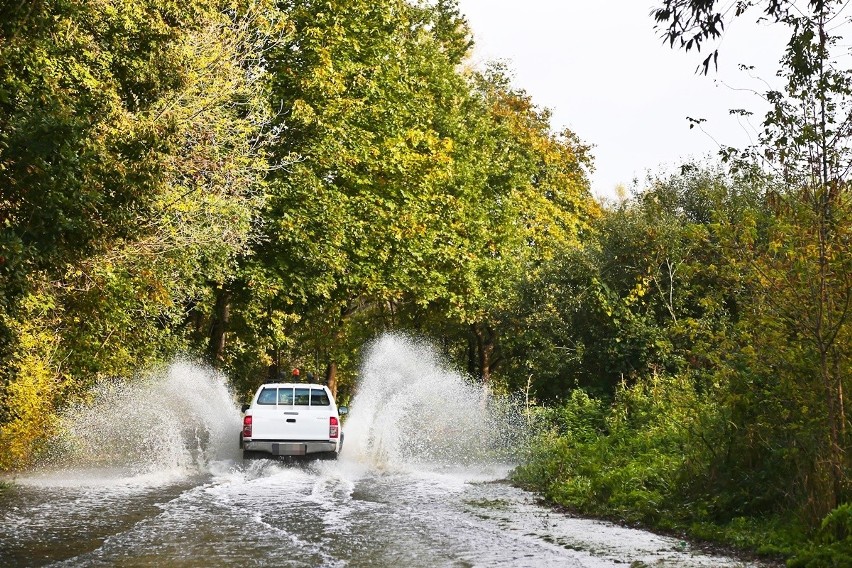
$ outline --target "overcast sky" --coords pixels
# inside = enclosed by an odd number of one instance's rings
[[[714,156],[720,145],[747,146],[766,109],[758,95],[741,89],[766,91],[764,83],[738,70],[739,63],[756,66],[755,76],[778,84],[775,75],[788,33],[778,25],[756,25],[757,9],[731,23],[720,47],[719,72],[706,77],[694,73],[704,56],[667,48],[653,27],[651,0],[459,0],[459,6],[471,25],[476,43],[474,58],[477,65],[493,59],[505,60],[514,72],[514,85],[527,91],[537,105],[553,110],[552,126],[559,131],[567,126],[593,147],[596,169],[591,178],[594,194],[612,198],[619,183],[631,189],[636,178],[641,186],[647,172],[670,171],[691,157]],[[730,108],[746,108],[755,112],[749,127],[728,114]],[[690,129],[686,116],[705,119],[704,130]]]

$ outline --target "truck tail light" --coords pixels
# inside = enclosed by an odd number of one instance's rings
[[[252,434],[252,417],[253,416],[249,415],[244,417],[243,422],[243,427],[242,434],[243,438],[251,438]]]
[[[331,416],[329,424],[329,439],[335,439],[339,437],[339,423],[337,417]]]

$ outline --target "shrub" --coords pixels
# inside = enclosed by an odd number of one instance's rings
[[[810,544],[805,550],[799,553],[787,563],[789,568],[838,568],[852,566],[852,504],[847,503],[836,508],[823,519],[820,528]]]
[[[538,418],[539,434],[526,463],[515,470],[514,479],[517,483],[541,492],[554,502],[586,513],[657,524],[671,524],[682,516],[679,503],[684,502],[683,493],[690,485],[684,481],[693,475],[697,462],[707,461],[703,447],[694,437],[702,415],[714,413],[714,405],[698,395],[688,380],[681,377],[662,377],[654,376],[630,386],[623,385],[619,388],[614,401],[608,408],[579,389],[559,408],[540,411]]]

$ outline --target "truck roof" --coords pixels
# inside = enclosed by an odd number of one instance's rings
[[[264,383],[258,388],[264,388],[268,387],[275,388],[291,388],[298,387],[303,388],[307,387],[328,388],[324,385],[315,383]]]

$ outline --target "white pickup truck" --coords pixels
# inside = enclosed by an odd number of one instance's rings
[[[268,383],[260,386],[254,396],[251,404],[243,407],[244,416],[240,442],[244,459],[263,458],[282,458],[288,456],[300,456],[336,459],[342,447],[343,437],[339,416],[346,414],[348,410],[344,405],[338,408],[329,389],[325,385],[298,383]]]

